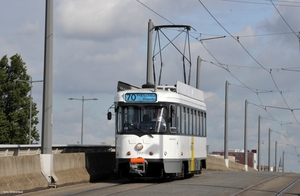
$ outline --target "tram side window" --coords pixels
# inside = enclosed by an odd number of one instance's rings
[[[190,113],[189,108],[186,108],[186,112],[185,127],[185,133],[189,135],[190,133],[190,128],[189,130],[190,126],[189,128],[190,122]]]
[[[182,124],[181,133],[184,134],[186,133],[185,130],[187,122],[186,121],[187,117],[186,116],[186,108],[184,107],[182,107],[183,112],[182,115],[182,119],[181,117],[182,121]]]
[[[189,109],[189,135],[192,135],[193,129],[193,119],[192,114],[193,116],[193,110],[191,109]]]
[[[206,127],[207,129],[206,124],[206,113],[204,113],[203,127],[204,131],[203,132],[203,136],[207,137],[205,136],[207,136],[207,132]]]
[[[177,128],[176,124],[178,123],[176,123],[177,119],[177,107],[174,105],[170,105],[169,110],[169,116],[170,116],[169,120],[170,130],[172,133],[176,133]]]
[[[193,115],[194,117],[193,113],[194,115],[194,110],[192,109],[190,109],[190,126],[189,124],[190,130],[190,135],[193,135],[194,133],[194,125],[193,127],[194,123],[194,119]]]
[[[200,136],[201,136],[205,135],[203,133],[203,112],[201,112],[200,121]]]
[[[177,129],[182,130],[181,127],[181,120],[179,119],[182,119],[182,113],[179,111],[181,111],[179,105],[177,108],[176,119],[177,117]]]
[[[198,135],[197,132],[197,112],[198,111],[194,110],[193,121],[194,131],[194,135],[197,136]]]
[[[191,124],[190,122],[191,126],[191,131],[190,129],[191,135],[195,135],[195,117],[194,112],[196,111],[191,109]]]
[[[194,135],[198,135],[197,132],[197,112],[198,111],[194,110]]]
[[[207,127],[206,122],[206,113],[205,112],[201,112],[201,136],[207,137],[206,136],[207,133],[206,128],[207,128],[206,125]]]
[[[196,129],[197,131],[196,135],[199,136],[200,136],[200,111],[196,111]]]
[[[117,122],[118,132],[119,132],[123,131],[122,118],[123,120],[122,115],[122,109],[120,106],[118,109],[117,118]]]

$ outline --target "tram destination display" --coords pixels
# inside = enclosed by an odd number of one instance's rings
[[[126,93],[125,96],[125,101],[128,102],[156,102],[157,100],[157,94],[155,93]]]

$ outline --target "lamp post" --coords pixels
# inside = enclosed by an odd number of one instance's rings
[[[17,79],[13,81],[18,82],[25,82],[29,84],[30,86],[30,112],[29,116],[30,116],[29,120],[30,118],[29,123],[29,140],[28,144],[31,144],[31,130],[32,114],[32,86],[33,88],[32,83],[39,82],[43,82],[43,80],[37,80],[33,81],[31,76],[30,79],[31,80],[23,80]]]
[[[93,98],[85,99],[83,95],[81,99],[77,98],[70,98],[67,100],[77,100],[82,101],[82,112],[81,127],[81,146],[83,143],[83,126],[84,112],[84,101],[93,100],[98,100],[97,98]]]

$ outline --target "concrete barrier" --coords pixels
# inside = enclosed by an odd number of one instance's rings
[[[99,180],[110,177],[114,173],[115,165],[115,152],[96,152],[94,153],[75,153],[53,154],[53,172],[56,185],[63,185],[86,182],[90,182]],[[41,170],[41,161],[39,155],[30,155],[26,156],[0,157],[0,193],[10,193],[16,191],[22,191],[43,188],[48,188],[49,185]],[[226,167],[224,159],[208,155],[206,165],[208,170],[231,171],[244,171],[245,169],[244,165],[229,160],[229,168]],[[257,171],[252,168],[248,167],[248,171]]]
[[[48,183],[46,179],[43,175],[41,171],[40,159],[39,155],[33,155],[29,156],[23,156],[3,157],[1,158],[0,171],[0,194],[7,193],[21,193],[22,191],[40,188],[44,188],[48,187]]]
[[[225,159],[224,161],[223,157],[217,157],[208,155],[206,161],[208,162],[206,163],[207,169],[221,171],[245,171],[245,166],[239,163],[234,162],[229,160],[228,165],[228,167],[226,167],[225,163]],[[248,171],[258,171],[254,169],[255,168],[248,167]]]
[[[78,183],[84,182],[88,182],[90,178],[89,174],[86,168],[86,166],[85,153],[66,153],[64,154],[54,154],[53,157],[53,172],[55,176],[56,185],[62,185]]]
[[[229,167],[230,171],[246,171],[245,166],[245,165],[235,162],[231,162],[233,161],[229,162]],[[249,167],[248,166],[247,171],[258,171],[254,169],[255,168]]]
[[[224,159],[213,156],[211,156],[207,155],[206,164],[206,169],[210,170],[225,171],[229,171],[229,167],[228,169],[225,165],[225,161]]]
[[[53,155],[53,169],[54,177],[56,185],[62,185],[78,183],[85,182],[91,182],[96,181],[110,177],[114,173],[115,165],[115,152],[96,152],[94,153],[71,153],[57,154]]]

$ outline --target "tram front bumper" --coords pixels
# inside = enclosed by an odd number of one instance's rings
[[[137,174],[141,176],[144,176],[146,172],[146,168],[148,163],[144,158],[138,157],[140,158],[131,158],[129,164],[129,173],[133,174]]]

